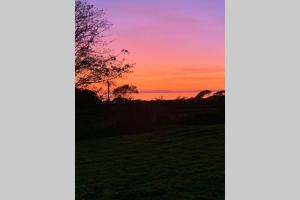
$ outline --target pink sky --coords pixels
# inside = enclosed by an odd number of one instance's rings
[[[136,85],[140,91],[147,90],[196,90],[209,89],[213,90],[224,89],[224,0],[156,0],[151,1],[141,0],[94,0],[89,2],[99,7],[107,10],[107,19],[114,23],[109,36],[115,41],[110,45],[116,52],[127,48],[130,52],[129,60],[135,63],[134,72],[118,82],[120,83],[127,83]]]

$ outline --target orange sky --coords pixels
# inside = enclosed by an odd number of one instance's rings
[[[128,49],[130,52],[129,60],[135,64],[134,72],[123,79],[118,81],[118,83],[127,83],[136,85],[140,91],[157,90],[182,90],[180,91],[209,89],[213,90],[224,89],[224,0],[195,0],[177,1],[169,0],[157,1],[117,0],[113,1],[105,0],[100,1],[95,0],[90,2],[97,5],[96,6],[107,10],[107,19],[114,23],[109,36],[115,41],[111,44],[111,48],[117,52],[123,49]]]

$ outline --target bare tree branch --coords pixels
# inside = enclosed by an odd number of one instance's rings
[[[94,83],[100,83],[121,77],[125,73],[129,73],[134,65],[125,62],[124,56],[128,54],[128,50],[122,50],[120,54],[116,55],[107,54],[111,52],[106,46],[109,42],[105,40],[105,33],[111,28],[111,23],[105,19],[105,11],[87,3],[85,0],[76,0],[75,5],[75,76],[76,82],[74,87],[79,88],[89,87],[87,86]]]

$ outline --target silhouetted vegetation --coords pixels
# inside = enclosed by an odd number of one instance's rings
[[[195,99],[199,100],[204,98],[208,96],[213,92],[209,90],[204,90],[200,92],[196,95]]]
[[[118,87],[113,90],[113,95],[114,93],[115,98],[119,98],[132,99],[132,94],[136,94],[139,93],[137,87],[133,85],[130,85],[126,84]]]
[[[96,104],[95,101],[95,95],[91,98],[91,93],[81,92],[77,98],[82,100],[76,104],[76,138],[79,139],[93,138],[116,135],[133,134],[156,130],[163,127],[182,124],[193,124],[202,125],[224,123],[225,119],[225,96],[211,96],[207,98],[199,100],[197,98],[169,100],[154,100],[150,101],[132,100],[120,97],[115,99],[112,103],[108,104],[98,99]],[[94,100],[88,103],[88,99]]]
[[[131,72],[132,64],[126,62],[125,57],[129,52],[124,49],[118,54],[114,54],[107,46],[108,43],[105,39],[105,33],[110,29],[111,23],[105,19],[105,11],[97,8],[83,0],[76,0],[75,3],[75,71],[76,77],[75,88],[87,89],[91,84],[100,83],[104,83],[107,81],[113,80],[120,77],[125,73]]]
[[[217,96],[225,96],[225,90],[220,90],[216,92],[212,95]]]

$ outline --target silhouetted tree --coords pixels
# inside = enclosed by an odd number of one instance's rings
[[[90,90],[75,89],[75,98],[76,108],[85,107],[91,107],[96,105],[97,104],[101,103],[101,101],[98,97],[96,93]]]
[[[120,86],[114,89],[113,92],[114,96],[117,98],[133,99],[132,98],[131,94],[137,94],[138,92],[138,90],[136,86],[132,85],[125,84],[125,85]]]
[[[182,96],[178,96],[177,98],[176,96],[176,100],[181,101],[189,99],[188,98],[183,96],[182,98]]]
[[[159,97],[155,97],[154,100],[155,101],[164,101],[164,96],[157,96]]]
[[[220,90],[216,92],[212,95],[215,96],[225,96],[225,90]]]
[[[101,83],[118,78],[123,74],[130,72],[133,65],[125,62],[126,61],[125,57],[129,52],[126,50],[122,50],[118,55],[112,55],[110,50],[105,47],[109,42],[105,41],[105,37],[104,33],[110,29],[111,23],[104,18],[105,14],[104,10],[99,9],[83,0],[76,0],[75,3],[75,74],[76,78],[75,83],[75,88],[86,88],[90,85],[96,83]]]
[[[206,97],[211,94],[212,91],[208,90],[204,90],[200,92],[196,95],[195,99],[204,99],[202,98]]]

